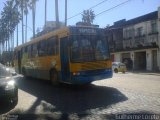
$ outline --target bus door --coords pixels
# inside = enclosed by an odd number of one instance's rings
[[[68,48],[68,37],[63,37],[65,38],[61,38],[60,41],[60,52],[61,66],[61,71],[62,79],[64,82],[67,81],[65,82],[69,81],[70,76],[69,67],[69,55],[68,51],[69,53]]]
[[[18,51],[18,72],[21,73],[21,51]]]

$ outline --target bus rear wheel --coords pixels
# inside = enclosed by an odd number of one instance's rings
[[[55,85],[59,85],[58,76],[58,72],[57,74],[56,70],[52,70],[50,73],[50,79],[52,84]]]

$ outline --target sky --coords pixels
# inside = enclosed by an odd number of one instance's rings
[[[106,27],[108,24],[111,25],[115,22],[119,20],[124,19],[128,20],[136,17],[141,16],[154,11],[158,10],[158,7],[160,7],[160,0],[130,0],[130,1],[123,5],[103,13],[95,17],[95,19],[93,23],[98,25],[102,28]],[[68,9],[67,14],[68,12],[68,18],[73,16],[77,14],[77,13],[81,13],[84,10],[88,9],[98,4],[105,0],[68,0]],[[36,29],[39,28],[43,28],[44,24],[44,4],[45,0],[38,0],[37,4],[36,5]],[[106,0],[106,1],[96,7],[92,9],[96,15],[100,13],[126,1],[128,0]],[[55,7],[54,0],[48,0],[47,3],[47,21],[55,21]],[[60,21],[64,22],[65,11],[64,10],[65,6],[64,2],[66,1],[64,0],[59,0],[59,17]],[[28,30],[28,37],[27,35],[28,41],[32,36],[32,16],[31,11],[29,11],[28,20],[28,27],[27,32]],[[82,18],[81,14],[67,21],[68,25],[75,25],[77,21],[78,22],[82,20]],[[3,9],[5,0],[0,0],[0,11]],[[19,25],[19,43],[21,43],[21,22]],[[16,38],[16,32],[15,34],[15,40]]]

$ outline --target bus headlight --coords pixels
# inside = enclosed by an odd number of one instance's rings
[[[73,72],[73,75],[80,75],[80,73],[78,72]]]

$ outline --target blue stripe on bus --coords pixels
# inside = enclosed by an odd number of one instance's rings
[[[111,78],[113,74],[112,75],[112,70],[110,69],[105,69],[101,70],[96,70],[84,71],[78,72],[81,74],[79,75],[71,75],[71,77],[70,81],[67,82],[70,82],[72,84],[82,84],[89,83],[93,81],[102,80],[102,79]]]

